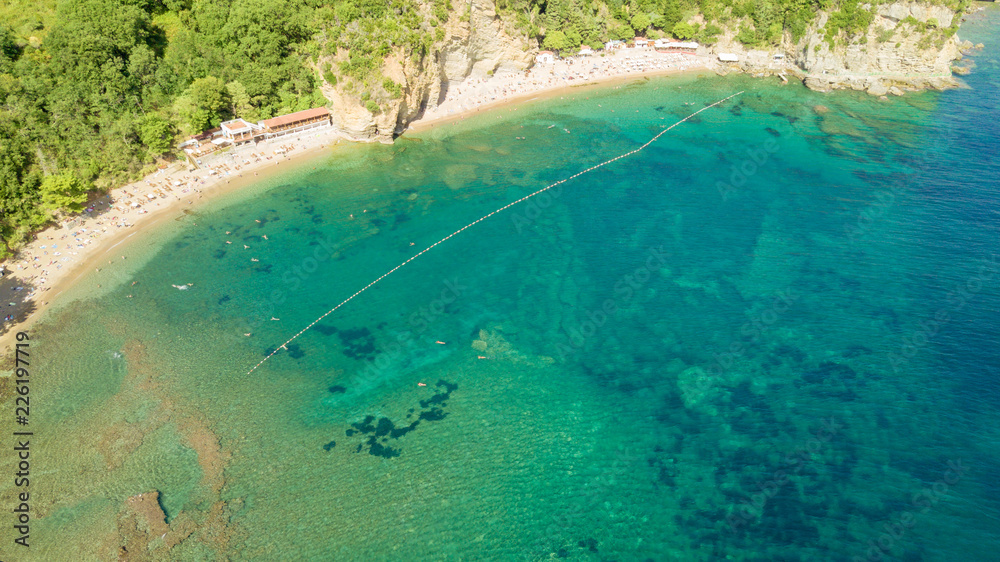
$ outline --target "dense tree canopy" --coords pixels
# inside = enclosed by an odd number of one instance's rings
[[[0,219],[1,253],[17,243],[58,209],[70,210],[86,199],[86,191],[106,189],[136,175],[156,157],[172,150],[178,133],[193,133],[236,114],[259,119],[324,103],[311,70],[298,50],[315,35],[315,6],[301,0],[60,0],[55,6],[21,1],[19,13],[10,7],[11,18],[0,20]]]

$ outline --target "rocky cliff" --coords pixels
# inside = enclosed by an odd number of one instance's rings
[[[874,95],[901,94],[908,90],[950,88],[959,84],[952,74],[952,62],[961,58],[961,50],[971,47],[947,29],[957,22],[955,12],[947,7],[919,2],[897,2],[871,7],[874,17],[866,33],[853,37],[837,36],[831,45],[824,33],[830,14],[821,12],[797,42],[787,31],[779,46],[766,50],[748,49],[734,39],[739,21],[723,32],[715,46],[699,48],[699,54],[709,55],[716,70],[721,73],[736,71],[797,77],[814,90],[850,89],[866,91]],[[529,68],[539,45],[509,28],[496,12],[494,0],[455,0],[450,19],[439,26],[438,37],[427,54],[418,60],[398,52],[386,58],[381,74],[401,86],[400,96],[384,101],[374,113],[362,100],[359,91],[343,84],[323,86],[323,93],[330,102],[334,124],[343,136],[352,140],[390,142],[425,111],[437,106],[449,87],[471,77],[481,77],[498,70]],[[731,52],[739,57],[738,63],[720,63],[715,55]],[[332,61],[347,59],[347,52],[341,51]],[[704,23],[699,15],[691,21]]]
[[[402,86],[402,96],[389,102],[376,113],[369,111],[356,94],[346,92],[342,86],[325,85],[322,91],[330,102],[334,124],[344,136],[353,140],[390,142],[427,109],[436,107],[450,85],[460,83],[470,76],[475,77],[484,76],[497,70],[524,69],[531,65],[536,45],[508,31],[503,21],[498,17],[493,0],[472,0],[456,3],[450,20],[442,26],[444,37],[433,45],[431,52],[418,62],[401,54],[394,54],[386,59],[383,74]]]
[[[917,2],[895,2],[874,7],[873,21],[867,32],[848,41],[843,37],[838,38],[833,47],[824,39],[824,28],[830,15],[822,12],[800,40],[794,42],[787,32],[780,46],[768,51],[748,50],[733,39],[735,32],[727,32],[716,45],[704,51],[712,56],[714,68],[721,73],[736,70],[757,74],[792,74],[802,79],[809,88],[821,91],[844,89],[864,90],[874,95],[901,94],[906,90],[943,89],[960,85],[952,73],[952,62],[961,58],[961,50],[971,48],[970,44],[947,32],[957,16],[950,8]],[[714,59],[718,53],[733,53],[739,57],[739,63],[722,63]]]

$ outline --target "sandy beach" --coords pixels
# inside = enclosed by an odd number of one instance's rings
[[[126,240],[199,205],[209,199],[288,168],[296,161],[343,140],[337,129],[329,128],[316,129],[214,153],[202,158],[195,167],[182,159],[140,180],[120,187],[89,202],[86,211],[63,219],[36,234],[33,241],[18,250],[14,257],[1,264],[5,275],[0,280],[4,320],[0,329],[0,350],[11,347],[18,331],[27,330],[44,312],[50,303],[88,273],[97,273],[107,268],[122,267],[128,255]],[[620,50],[612,55],[581,57],[533,67],[530,72],[503,72],[450,85],[444,100],[407,129],[414,131],[466,117],[479,112],[568,91],[572,87],[704,68],[704,59],[691,55],[658,53],[650,49]]]
[[[551,64],[537,64],[527,73],[520,71],[501,72],[489,77],[470,77],[460,84],[449,84],[444,99],[437,107],[427,109],[421,119],[411,123],[407,130],[422,130],[434,125],[461,119],[478,112],[534,98],[539,95],[552,96],[579,86],[605,84],[613,81],[672,74],[692,70],[707,70],[708,58],[694,55],[677,53],[660,53],[650,49],[619,49],[605,56],[595,55],[558,60]]]

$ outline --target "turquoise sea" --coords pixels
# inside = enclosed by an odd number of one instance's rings
[[[589,89],[405,136],[392,145],[343,146],[272,179],[206,205],[121,251],[130,258],[86,279],[32,334],[32,547],[13,547],[12,520],[3,519],[3,559],[24,560],[761,560],[992,560],[1000,543],[1000,349],[1000,12],[974,15],[961,35],[984,44],[964,89],[881,100],[857,92],[822,94],[764,79],[691,75]],[[252,366],[327,310],[420,250],[500,206],[645,143],[662,128],[741,89],[745,93],[678,126],[645,150],[552,189],[464,231],[400,269],[310,329],[248,376]],[[155,490],[169,526],[152,525],[127,498]],[[12,479],[3,478],[0,493],[12,505]],[[0,471],[14,473],[12,455],[3,455]]]

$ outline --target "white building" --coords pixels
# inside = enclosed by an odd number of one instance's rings
[[[582,45],[578,54],[581,55],[587,56],[592,55],[594,51],[593,50],[590,46],[586,45]]]
[[[553,64],[555,60],[555,55],[553,51],[540,51],[536,56],[535,61],[539,64]]]
[[[611,40],[606,42],[604,47],[606,51],[609,51],[625,47],[624,41],[618,40]]]
[[[659,39],[654,42],[654,47],[659,50],[673,51],[690,50],[697,50],[699,44],[693,41],[683,42],[673,41],[665,39]]]
[[[737,55],[730,53],[720,53],[718,56],[718,60],[722,62],[738,62],[738,58]]]
[[[241,118],[237,118],[220,124],[221,134],[228,141],[237,143],[252,140],[254,136],[255,131],[262,130],[262,126],[250,123]]]

